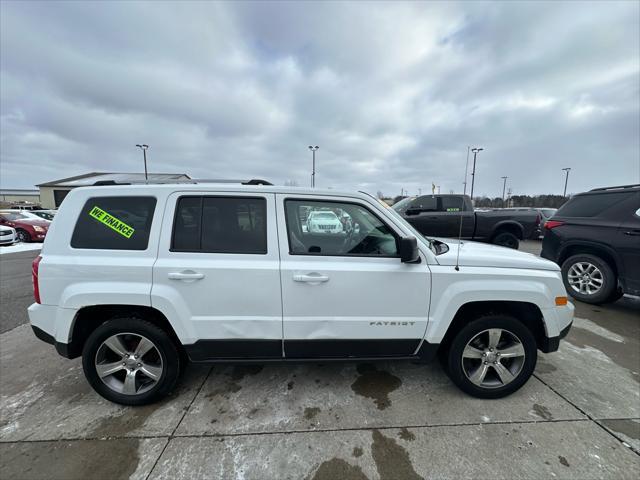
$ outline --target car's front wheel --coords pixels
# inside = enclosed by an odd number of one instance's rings
[[[617,284],[615,274],[609,265],[599,257],[589,254],[578,254],[570,257],[563,262],[562,267],[562,277],[567,291],[575,298],[585,303],[598,304],[613,301]]]
[[[446,357],[446,367],[448,375],[457,386],[470,395],[481,398],[501,398],[513,393],[525,384],[534,371],[537,359],[537,346],[533,334],[525,325],[515,318],[507,315],[488,315],[472,321],[457,333],[450,344]]]
[[[21,229],[17,229],[19,230],[16,230],[16,237],[17,241],[25,243],[31,242],[31,238],[30,234],[26,231]]]
[[[151,403],[170,393],[177,382],[180,370],[180,355],[175,345],[165,331],[146,321],[138,318],[116,318],[108,321],[99,326],[88,338],[83,349],[83,367],[86,378],[97,393],[111,401],[125,405],[142,405]]]

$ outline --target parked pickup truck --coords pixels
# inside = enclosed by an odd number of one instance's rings
[[[539,213],[535,211],[518,211],[500,210],[474,211],[470,196],[464,195],[439,195],[408,197],[396,203],[392,208],[424,235],[436,237],[458,238],[460,231],[460,224],[462,220],[461,238],[465,239],[490,243],[516,249],[519,247],[519,240],[539,237],[541,218]]]
[[[269,186],[199,183],[187,184],[92,186],[71,190],[32,266],[35,303],[28,308],[33,333],[68,358],[81,357],[86,379],[101,396],[122,404],[139,405],[155,401],[174,389],[184,362],[212,363],[229,362],[408,360],[425,362],[439,354],[452,381],[467,393],[482,398],[501,398],[519,389],[534,372],[538,351],[554,352],[572,324],[574,307],[569,303],[558,265],[530,254],[471,242],[430,240],[420,235],[393,210],[367,194]],[[344,228],[329,235],[321,229],[304,228],[303,217],[311,218],[318,213],[334,212]]]

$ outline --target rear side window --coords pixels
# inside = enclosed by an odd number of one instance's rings
[[[266,203],[265,198],[243,197],[227,197],[187,196],[179,198],[176,209],[171,247],[171,251],[241,254],[267,254]]]
[[[87,249],[130,250],[144,250],[148,247],[149,236],[156,204],[155,197],[124,196],[122,197],[93,197],[86,202],[77,221],[72,235],[71,244],[72,248]]]
[[[625,192],[619,192],[617,193],[597,194],[576,196],[560,208],[557,214],[558,216],[575,217],[593,217],[598,215],[620,202],[629,198],[629,194]]]

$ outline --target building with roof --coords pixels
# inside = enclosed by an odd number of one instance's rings
[[[145,175],[142,173],[122,173],[93,172],[76,176],[48,182],[36,185],[39,189],[39,201],[42,207],[46,209],[51,209],[58,208],[62,203],[67,194],[74,188],[94,185],[98,182],[111,182],[127,184],[128,183],[145,183]],[[148,180],[151,182],[165,182],[190,180],[189,176],[185,174],[153,173],[148,173]]]
[[[18,203],[26,203],[39,204],[40,200],[40,195],[39,190],[27,189],[0,189],[0,205],[5,206]]]

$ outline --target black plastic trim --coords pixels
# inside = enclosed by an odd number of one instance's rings
[[[31,325],[32,329],[36,337],[47,344],[54,345],[56,350],[58,354],[64,357],[69,359],[78,357],[80,353],[74,351],[73,346],[65,343],[57,342],[53,336],[47,333],[38,327]]]
[[[191,361],[196,362],[204,362],[220,360],[232,360],[236,359],[240,360],[255,359],[282,359],[282,341],[278,339],[258,340],[211,339],[207,340],[199,340],[193,344],[183,346]]]
[[[336,361],[412,360],[422,363],[427,363],[435,357],[440,344],[422,343],[417,354],[413,354],[419,343],[419,339],[367,339],[363,340],[289,340],[284,342],[287,353],[286,357],[282,357],[282,340],[201,340],[189,345],[183,346],[192,363],[249,363],[255,362],[264,363],[279,362]]]
[[[547,353],[558,351],[560,340],[567,336],[572,326],[572,321],[567,327],[560,332],[559,336],[551,337],[543,337],[538,347],[542,352]]]
[[[284,347],[286,358],[339,358],[362,357],[385,357],[412,356],[421,339],[339,339],[330,339],[326,340],[284,340]]]

